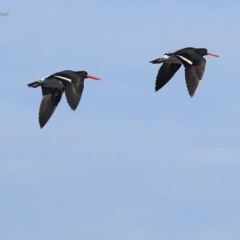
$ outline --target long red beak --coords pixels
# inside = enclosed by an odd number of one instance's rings
[[[216,57],[220,57],[218,55],[210,52],[207,52],[207,55],[210,55]]]
[[[88,74],[87,77],[88,78],[90,78],[96,80],[101,80],[101,79],[92,75]]]

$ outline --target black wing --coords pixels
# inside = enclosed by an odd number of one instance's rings
[[[158,72],[158,74],[156,80],[155,87],[155,91],[158,91],[160,89],[171,79],[181,66],[181,64],[167,63],[163,63]]]
[[[77,81],[79,82],[70,83],[66,83],[64,87],[65,89],[66,98],[68,103],[72,110],[75,110],[77,107],[80,101],[84,87],[84,82],[82,81]]]
[[[50,88],[42,87],[42,93],[43,97],[41,103],[39,113],[39,123],[41,128],[45,127],[44,126],[48,121],[52,115],[57,106],[61,99],[63,91],[65,90],[61,89],[55,88]]]
[[[59,80],[63,83],[67,101],[71,109],[74,110],[76,109],[80,101],[84,87],[83,79],[82,79],[74,72],[70,70],[64,70],[66,71],[59,72],[52,75],[53,77],[58,79]]]
[[[185,68],[185,77],[188,90],[190,96],[193,97],[198,87],[203,76],[205,70],[206,60],[205,58],[202,58],[202,60],[199,64],[195,65],[186,65]]]

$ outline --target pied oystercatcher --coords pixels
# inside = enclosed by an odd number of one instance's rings
[[[202,56],[209,55],[216,57],[220,57],[215,54],[210,52],[205,48],[198,48],[188,47],[172,52],[166,53],[161,57],[149,62],[155,64],[163,63],[159,70],[157,75],[155,87],[155,91],[158,91],[160,89],[171,79],[181,66],[183,64],[185,68],[185,77],[188,90],[190,96],[192,97],[196,91],[199,85],[204,73],[206,63],[206,59]]]
[[[64,71],[58,72],[48,76],[38,81],[33,82],[28,84],[28,88],[29,87],[35,88],[41,86],[42,90],[42,100],[40,105],[39,114],[39,122],[41,129],[47,123],[60,101],[63,93],[65,91],[66,98],[69,105],[72,110],[76,109],[79,103],[84,87],[84,79],[89,78],[97,80],[100,80],[100,78],[90,75],[85,71],[76,71],[66,70]]]

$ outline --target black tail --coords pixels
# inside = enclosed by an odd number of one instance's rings
[[[159,58],[151,61],[149,62],[153,64],[158,64],[163,62],[162,59],[163,58]]]
[[[27,84],[28,87],[36,88],[40,86],[40,84],[41,86],[40,81],[37,81]]]

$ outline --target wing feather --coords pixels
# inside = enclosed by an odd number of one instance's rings
[[[198,88],[203,76],[205,70],[206,60],[204,57],[203,59],[198,65],[186,66],[185,69],[185,76],[187,88],[190,96],[193,97],[193,96]]]
[[[42,93],[43,97],[40,105],[39,114],[39,123],[41,128],[45,127],[44,126],[48,121],[52,115],[61,99],[63,91],[62,89],[54,88],[50,88],[42,87]]]
[[[158,91],[160,89],[171,79],[181,66],[181,64],[167,63],[163,63],[158,72],[155,85],[155,91]]]
[[[75,82],[77,83],[66,84],[65,87],[65,93],[67,101],[69,105],[72,110],[76,110],[77,107],[80,101],[84,87],[84,83],[82,82]]]

